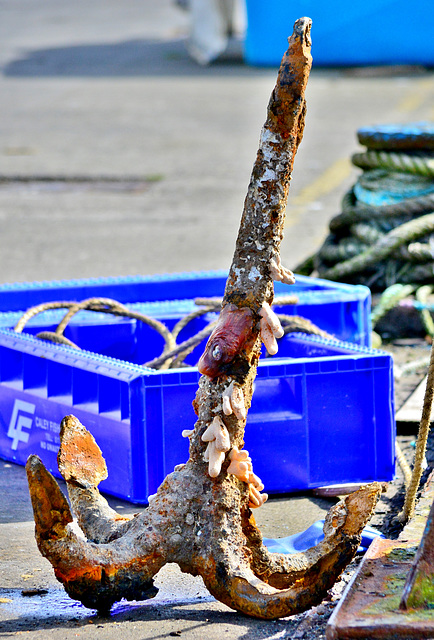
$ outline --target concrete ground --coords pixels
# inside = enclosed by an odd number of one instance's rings
[[[188,16],[168,0],[95,0],[90,3],[83,0],[0,0],[0,283],[11,282],[141,274],[228,268],[268,99],[276,78],[276,69],[250,68],[244,65],[235,42],[229,53],[208,68],[199,67],[187,54]],[[88,637],[141,639],[180,636],[188,640],[207,638],[250,639],[304,637],[290,618],[274,622],[254,621],[231,611],[208,596],[200,580],[181,575],[176,567],[168,567],[158,576],[159,596],[148,603],[119,604],[106,620],[69,599],[54,578],[50,565],[39,555],[33,537],[33,522],[23,468],[0,461],[0,637],[24,633],[32,639]],[[282,253],[284,265],[292,267],[317,249],[327,232],[327,221],[339,211],[339,201],[358,173],[348,160],[357,149],[356,130],[364,125],[433,119],[434,75],[423,68],[382,68],[329,70],[313,68],[308,89],[308,113],[304,140],[296,159]],[[277,537],[303,530],[324,514],[332,502],[307,496],[271,499],[256,516],[265,536]],[[136,507],[114,500],[121,512],[136,512]],[[33,588],[48,590],[44,595],[22,595]]]

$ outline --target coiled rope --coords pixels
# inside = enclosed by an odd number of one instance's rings
[[[424,288],[433,284],[434,274],[434,128],[431,123],[404,126],[387,125],[379,127],[361,129],[358,133],[359,142],[367,147],[366,151],[352,155],[352,163],[364,171],[342,199],[341,212],[330,221],[328,235],[319,250],[295,268],[296,272],[306,275],[318,275],[326,279],[366,285],[381,296],[371,315],[373,327],[392,309],[398,305],[413,303],[420,313],[421,322],[427,334],[434,339],[434,322],[427,306],[432,290]],[[375,346],[381,345],[381,337],[375,336]]]
[[[342,199],[341,212],[329,222],[329,234],[317,252],[295,268],[296,272],[306,275],[315,274],[327,279],[367,285],[375,292],[382,292],[395,283],[416,285],[432,284],[434,273],[434,136],[432,127],[426,126],[422,135],[415,134],[413,129],[406,145],[404,133],[395,130],[395,138],[364,130],[359,131],[359,140],[368,147],[365,152],[353,154],[352,163],[363,170],[357,181]],[[380,148],[380,139],[384,140],[385,149]],[[394,141],[400,151],[393,150]]]
[[[416,154],[411,155],[409,154],[370,150],[364,153],[357,153],[353,155],[352,160],[353,164],[363,169],[385,168],[391,171],[400,171],[430,177],[434,177],[434,159],[429,156],[423,156]]]

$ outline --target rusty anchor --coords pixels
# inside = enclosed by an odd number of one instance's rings
[[[310,18],[300,18],[295,24],[270,101],[248,192],[222,306],[221,321],[209,340],[194,405],[198,418],[194,428],[183,433],[190,439],[189,460],[167,476],[144,512],[129,519],[118,515],[99,492],[98,484],[107,474],[106,464],[90,432],[73,416],[64,417],[61,426],[61,442],[58,458],[59,468],[66,482],[72,507],[85,538],[76,535],[70,525],[74,517],[60,488],[37,456],[29,456],[27,471],[39,550],[52,564],[56,576],[70,596],[88,607],[103,611],[122,598],[140,600],[154,597],[153,576],[168,562],[176,562],[183,572],[201,576],[210,593],[229,607],[253,617],[271,619],[298,613],[320,602],[356,552],[363,529],[373,511],[382,487],[376,482],[361,488],[332,507],[325,520],[323,541],[306,552],[289,555],[268,552],[250,510],[261,505],[266,498],[260,479],[254,474],[248,454],[243,449],[243,437],[262,341],[270,352],[275,352],[280,328],[270,308],[274,293],[273,279],[293,282],[292,273],[281,265],[280,251],[288,190],[294,158],[303,133],[305,112],[305,89],[311,65]]]

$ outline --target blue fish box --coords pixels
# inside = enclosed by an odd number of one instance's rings
[[[112,298],[129,306],[136,303],[148,306],[141,309],[146,313],[160,316],[187,313],[194,308],[193,298],[223,296],[228,273],[223,271],[195,272],[146,276],[138,276],[8,284],[0,285],[0,312],[23,312],[30,307],[43,303],[62,300],[79,301],[92,297]],[[370,289],[365,286],[336,283],[321,279],[297,275],[295,284],[290,286],[275,282],[275,295],[294,295],[298,297],[298,304],[276,307],[276,312],[305,317],[322,329],[339,339],[370,347],[371,333],[370,317],[371,303]],[[2,319],[0,326],[13,326],[13,320]]]
[[[283,54],[287,48],[287,39],[292,33],[294,21],[303,16],[312,18],[312,54],[314,66],[387,65],[432,65],[434,61],[434,27],[432,2],[428,0],[410,3],[399,0],[358,0],[354,3],[343,0],[332,0],[328,2],[317,0],[246,0],[247,14],[247,27],[244,56],[247,64],[263,66],[279,66]]]
[[[79,344],[87,339],[92,330],[93,352],[56,345],[39,340],[30,334],[18,334],[7,328],[0,328],[0,455],[8,460],[24,465],[29,454],[38,454],[53,474],[58,475],[56,457],[59,444],[59,423],[65,415],[73,413],[94,435],[107,462],[109,477],[100,486],[102,491],[136,503],[146,503],[149,495],[155,492],[167,473],[188,458],[188,440],[181,437],[181,431],[194,425],[196,418],[192,406],[200,375],[195,367],[163,371],[151,370],[134,363],[137,355],[148,358],[149,336],[133,321],[125,319],[108,320],[105,316],[92,321],[76,319],[75,338]],[[245,442],[252,458],[255,472],[261,477],[269,494],[293,492],[330,484],[392,480],[394,474],[395,452],[392,360],[390,355],[358,345],[293,333],[280,341],[279,357],[260,359],[252,406],[248,415]],[[97,353],[100,349],[107,352],[116,351],[117,358]]]

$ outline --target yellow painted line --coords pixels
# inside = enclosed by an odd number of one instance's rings
[[[336,161],[321,174],[311,183],[302,189],[299,194],[289,200],[288,216],[285,226],[292,226],[296,221],[303,207],[319,199],[342,185],[342,184],[349,176],[353,168],[349,158],[341,158]]]
[[[409,113],[421,107],[426,100],[430,93],[434,92],[434,83],[431,77],[430,79],[425,79],[418,82],[413,86],[411,90],[402,100],[397,107],[398,111],[405,113]]]

